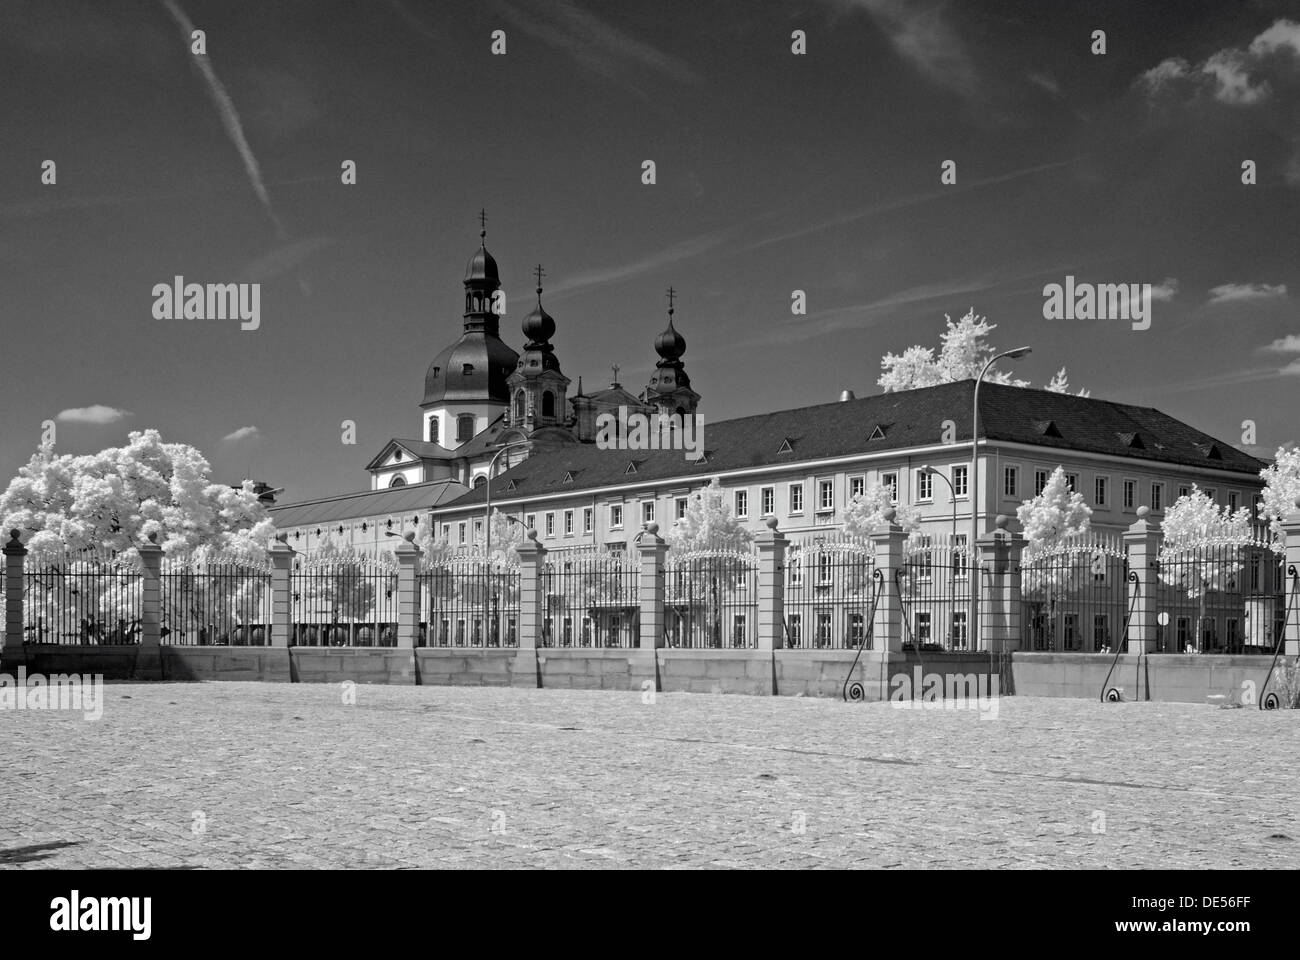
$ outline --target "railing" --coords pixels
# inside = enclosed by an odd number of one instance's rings
[[[269,643],[272,595],[270,566],[265,563],[219,558],[164,558],[160,570],[161,616],[160,637],[161,643],[176,645],[242,645],[261,646]]]
[[[295,557],[291,578],[292,646],[395,646],[398,608],[397,569],[391,562],[364,556],[340,557]]]
[[[964,538],[941,534],[920,537],[905,546],[903,564],[896,578],[903,611],[904,649],[957,652],[970,650],[972,594],[972,579],[970,555]]]
[[[757,646],[758,561],[755,554],[732,550],[699,550],[675,554],[670,551],[665,566],[665,632],[668,646],[686,648],[748,648]]]
[[[1093,532],[1041,548],[1026,547],[1020,563],[1022,649],[1032,651],[1079,652],[1119,652],[1126,644],[1128,593],[1128,563],[1123,541],[1118,535]]]
[[[23,630],[25,643],[105,645],[125,645],[140,643],[143,600],[143,570],[136,556],[118,556],[111,551],[84,550],[69,553],[60,561],[24,574]]]
[[[623,550],[577,549],[550,551],[542,572],[542,588],[545,598],[545,612],[540,646],[549,647],[639,647],[640,599],[639,590],[640,568],[639,555]]]
[[[829,534],[824,536],[809,536],[787,547],[785,566],[784,613],[785,647],[792,649],[856,649],[870,644],[873,592],[874,554],[871,542],[838,534]]]
[[[419,646],[440,647],[516,647],[519,643],[521,571],[519,566],[496,557],[490,559],[476,555],[463,555],[431,564],[419,575],[422,619],[417,642]]]

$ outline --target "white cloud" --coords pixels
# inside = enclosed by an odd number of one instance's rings
[[[1287,288],[1284,284],[1272,285],[1260,283],[1254,284],[1228,283],[1211,288],[1209,303],[1214,304],[1278,298],[1284,298],[1287,294]]]
[[[1212,54],[1195,67],[1182,57],[1168,58],[1139,75],[1137,83],[1153,97],[1167,90],[1184,90],[1191,96],[1199,90],[1209,90],[1219,102],[1235,106],[1249,106],[1260,103],[1271,96],[1273,88],[1263,74],[1270,71],[1277,77],[1281,71],[1293,71],[1300,61],[1289,55],[1300,52],[1300,24],[1282,18],[1256,36],[1247,47],[1226,47]],[[1273,56],[1281,51],[1287,51],[1287,59],[1285,63]]]
[[[1152,286],[1151,295],[1152,300],[1162,302],[1172,300],[1178,290],[1178,281],[1176,278],[1166,277],[1163,282]]]
[[[844,8],[864,10],[884,33],[898,54],[913,65],[932,82],[950,89],[969,99],[974,97],[978,90],[978,78],[974,63],[959,33],[950,25],[946,16],[947,4],[941,0],[829,0],[832,4]]]
[[[58,413],[56,419],[61,422],[100,424],[107,424],[116,422],[133,414],[124,410],[103,405],[97,404],[80,408],[69,408]]]
[[[1252,86],[1248,71],[1245,54],[1237,50],[1223,50],[1213,55],[1202,65],[1201,72],[1212,77],[1215,83],[1215,98],[1225,103],[1237,105],[1248,105],[1256,103],[1268,96],[1270,89],[1266,80]]]
[[[1300,353],[1300,334],[1291,334],[1267,344],[1263,349],[1270,352],[1289,353]]]
[[[1300,357],[1278,371],[1280,375],[1289,376],[1300,376]]]
[[[1249,48],[1250,53],[1261,56],[1273,53],[1281,49],[1288,48],[1296,54],[1300,54],[1300,23],[1284,19],[1276,22],[1253,40]]]
[[[1145,85],[1150,91],[1155,92],[1167,85],[1187,76],[1189,71],[1189,65],[1187,61],[1181,58],[1169,58],[1139,76],[1139,82]]]
[[[261,437],[258,427],[249,425],[239,428],[222,438],[223,441],[238,441],[248,439],[257,439]]]

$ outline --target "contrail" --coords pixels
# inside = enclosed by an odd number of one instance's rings
[[[206,81],[211,98],[219,113],[224,126],[242,159],[251,184],[276,230],[277,238],[282,241],[287,240],[287,233],[273,208],[261,174],[259,165],[246,139],[238,113],[228,93],[216,75],[206,54],[194,55],[197,66]],[[162,0],[162,4],[182,29],[188,42],[195,27],[174,0]]]

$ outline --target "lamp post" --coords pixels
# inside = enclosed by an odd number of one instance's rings
[[[1030,353],[1031,347],[1025,346],[994,355],[984,365],[975,381],[973,405],[970,478],[969,483],[971,494],[971,516],[968,548],[974,559],[978,535],[978,519],[980,508],[978,457],[978,401],[980,384],[990,367],[1002,358],[1018,359]],[[979,586],[974,576],[972,563],[972,573],[968,631],[971,638],[971,649],[976,650],[983,639],[978,620],[978,604]]]
[[[485,558],[490,558],[491,546],[491,481],[498,458],[509,449],[530,445],[531,441],[515,441],[502,445],[492,457],[485,479]]]

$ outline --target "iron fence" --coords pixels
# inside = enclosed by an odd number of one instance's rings
[[[786,552],[784,594],[784,646],[793,649],[842,649],[871,648],[870,629],[874,606],[874,550],[870,541],[841,534],[829,533],[807,537],[789,545]]]
[[[291,592],[293,629],[291,644],[299,646],[396,646],[398,601],[396,566],[389,560],[363,556],[295,557],[291,578]]]
[[[750,552],[706,549],[673,554],[670,550],[665,566],[665,628],[667,645],[671,647],[694,648],[748,648],[757,646],[757,556]]]
[[[442,647],[516,647],[519,642],[521,572],[519,566],[496,557],[490,559],[475,555],[464,555],[429,564],[419,576],[422,618],[418,641],[419,646]]]
[[[143,597],[143,570],[136,554],[119,556],[113,551],[91,549],[67,553],[60,561],[24,573],[23,629],[25,643],[124,645],[140,643]]]
[[[640,556],[624,549],[575,548],[550,552],[543,569],[545,608],[541,645],[548,647],[639,647],[639,600]]]
[[[911,537],[905,545],[902,567],[896,572],[896,585],[902,606],[905,650],[961,652],[970,650],[973,601],[972,573],[967,538],[961,535],[934,534]]]
[[[1121,536],[1096,530],[1039,548],[1026,547],[1020,565],[1022,650],[1076,652],[1119,652],[1127,648],[1128,593],[1128,561]]]
[[[270,567],[266,564],[240,559],[216,558],[164,558],[160,572],[160,638],[162,643],[176,645],[207,645],[260,646],[269,644],[272,600]]]

